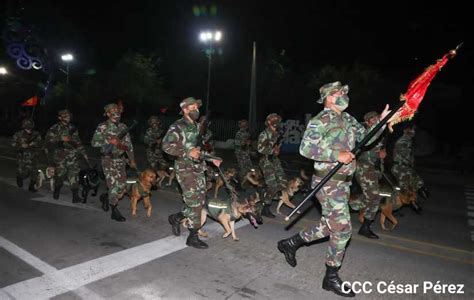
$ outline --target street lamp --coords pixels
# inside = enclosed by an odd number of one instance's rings
[[[69,103],[69,67],[71,60],[72,62],[74,58],[72,54],[68,53],[61,55],[61,59],[66,63],[66,71],[65,71],[61,69],[66,75],[66,98],[66,107],[68,107]]]
[[[2,75],[7,75],[8,73],[8,71],[5,67],[1,66],[0,69],[0,75],[4,76]]]
[[[206,110],[206,114],[208,113],[209,109],[210,87],[211,71],[211,67],[212,57],[213,47],[212,47],[214,42],[219,42],[222,38],[222,32],[220,31],[205,31],[201,32],[199,37],[201,41],[208,44],[209,45],[209,49],[208,74],[207,91]]]

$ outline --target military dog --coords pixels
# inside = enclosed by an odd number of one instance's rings
[[[161,169],[156,171],[157,177],[157,183],[161,188],[163,182],[165,178],[168,178],[168,183],[165,185],[170,186],[174,178],[175,180],[176,174],[173,167],[169,167],[168,171],[163,169]]]
[[[263,175],[260,169],[258,168],[252,168],[246,175],[244,179],[243,180],[241,185],[243,185],[246,183],[248,183],[255,187],[263,187],[264,183],[264,180]]]
[[[81,194],[83,198],[83,203],[87,203],[87,198],[89,194],[89,191],[93,191],[91,195],[94,197],[98,194],[97,193],[100,183],[99,171],[94,167],[95,168],[88,168],[80,171],[79,176],[79,184],[81,188]]]
[[[224,173],[224,175],[226,179],[229,183],[235,180],[237,175],[237,170],[233,168],[228,168]],[[224,186],[224,182],[222,178],[220,176],[216,176],[218,177],[215,177],[214,190],[214,198],[217,198],[218,193],[221,187]]]
[[[50,166],[51,167],[47,167],[44,172],[40,169],[38,169],[38,172],[37,181],[34,186],[35,189],[38,190],[42,187],[43,183],[45,180],[49,180],[50,188],[51,191],[54,191],[54,184],[55,168]]]
[[[279,198],[279,203],[278,203],[276,212],[280,215],[281,214],[280,209],[283,204],[291,208],[295,208],[296,207],[290,200],[294,195],[300,188],[304,183],[302,179],[298,177],[289,180],[287,186],[283,191],[282,189],[281,194]]]
[[[143,200],[143,205],[147,212],[147,217],[150,217],[152,212],[151,197],[151,188],[156,180],[156,174],[152,169],[147,169],[140,173],[137,181],[131,185],[131,189],[128,193],[130,199],[131,209],[131,213],[133,217],[136,217],[137,204],[139,200]]]

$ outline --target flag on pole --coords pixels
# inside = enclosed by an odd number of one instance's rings
[[[36,95],[26,100],[21,103],[21,106],[33,106],[33,107],[38,105],[39,101],[37,96]]]

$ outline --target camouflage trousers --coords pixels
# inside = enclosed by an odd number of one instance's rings
[[[404,165],[394,163],[392,167],[391,171],[397,180],[400,188],[405,189],[412,189],[415,191],[424,186],[424,183],[422,179],[416,172],[412,167]]]
[[[182,211],[184,215],[189,221],[189,228],[198,229],[200,228],[201,217],[201,213],[206,197],[206,180],[205,173],[201,165],[191,165],[177,160],[175,162],[176,178],[181,188],[184,204]]]
[[[270,205],[272,201],[276,196],[278,192],[286,188],[287,184],[286,174],[283,169],[280,161],[278,157],[270,158],[263,157],[260,161],[259,165],[262,171],[266,185],[266,191],[265,196],[263,200],[266,205]]]
[[[253,167],[249,152],[247,151],[237,150],[236,149],[235,154],[237,160],[239,171],[239,175],[241,182],[246,176],[246,175],[250,170]]]
[[[35,181],[38,175],[37,158],[35,154],[29,151],[22,151],[24,152],[19,152],[17,156],[17,177],[26,178],[30,177],[30,180]]]
[[[80,170],[79,164],[76,154],[71,156],[67,156],[63,159],[54,158],[55,164],[55,186],[62,186],[66,177],[69,182],[72,190],[78,189],[78,177]]]
[[[102,166],[106,181],[106,184],[108,188],[108,197],[110,205],[117,205],[119,201],[123,198],[124,193],[126,192],[127,186],[126,181],[127,177],[126,172],[126,163],[125,159],[121,158],[110,158],[102,157]]]
[[[306,228],[300,232],[300,236],[307,242],[309,242],[329,236],[329,244],[326,256],[326,265],[338,267],[341,265],[344,256],[346,245],[351,236],[352,228],[349,211],[348,201],[350,190],[350,183],[330,180],[318,192],[316,196],[322,207],[322,216],[319,222]],[[313,177],[313,188],[320,180],[320,178]]]
[[[151,167],[156,170],[161,170],[168,169],[169,165],[169,164],[164,157],[163,152],[159,147],[155,147],[157,148],[147,148],[146,150],[148,162]]]
[[[356,179],[360,186],[362,190],[362,195],[356,199],[353,200],[349,203],[352,209],[358,211],[364,208],[364,217],[369,220],[374,220],[378,211],[380,200],[378,179],[379,181],[378,173],[374,165],[368,163],[360,164],[358,162],[357,167],[355,174]]]

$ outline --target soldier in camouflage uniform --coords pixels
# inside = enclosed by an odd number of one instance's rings
[[[206,180],[205,176],[206,166],[205,162],[201,158],[201,148],[197,145],[199,138],[199,130],[197,122],[199,115],[199,108],[202,104],[201,100],[197,100],[191,97],[185,99],[179,104],[182,111],[183,117],[171,125],[163,140],[162,147],[164,151],[168,154],[176,157],[175,164],[176,177],[181,187],[184,202],[184,206],[183,210],[175,214],[169,216],[168,220],[172,227],[172,231],[176,236],[180,236],[180,222],[187,217],[189,234],[186,243],[188,245],[200,249],[208,248],[208,245],[199,239],[198,232],[201,226],[201,213],[206,197]],[[214,161],[215,166],[220,162]]]
[[[278,248],[285,256],[286,261],[292,266],[296,266],[295,254],[297,249],[303,244],[329,236],[329,245],[326,258],[326,274],[323,280],[322,287],[341,296],[351,297],[356,296],[352,291],[342,290],[342,281],[338,275],[338,270],[341,265],[347,243],[351,236],[351,225],[348,202],[352,177],[356,167],[354,155],[350,152],[355,146],[356,142],[362,140],[367,131],[357,120],[344,111],[349,105],[348,86],[342,86],[340,82],[334,82],[321,86],[320,91],[321,97],[317,103],[324,103],[324,110],[311,120],[308,124],[300,146],[300,154],[314,161],[314,173],[312,181],[313,188],[338,162],[345,164],[339,170],[319,191],[316,196],[322,207],[322,217],[318,223],[306,228],[290,238],[278,242]],[[383,117],[389,113],[387,105],[381,116]],[[377,134],[368,144],[376,139]]]
[[[23,180],[28,177],[30,178],[29,186],[28,190],[31,192],[36,192],[35,185],[38,173],[37,163],[38,159],[38,152],[41,145],[41,135],[36,131],[34,131],[34,121],[31,119],[26,119],[22,121],[22,130],[18,131],[13,135],[12,144],[17,153],[17,183],[18,187],[23,187]]]
[[[118,208],[118,202],[122,199],[126,189],[126,166],[127,162],[126,155],[128,158],[128,162],[131,168],[136,169],[133,147],[130,136],[128,133],[121,139],[117,138],[121,133],[126,131],[127,127],[124,123],[120,123],[122,110],[116,103],[105,105],[104,110],[108,120],[99,124],[92,138],[91,146],[101,148],[102,155],[101,160],[108,190],[108,200],[112,209],[111,215],[111,219],[122,222],[126,220],[121,214]],[[112,150],[108,153],[105,152],[108,145],[113,145]]]
[[[262,215],[271,218],[276,218],[270,210],[270,208],[272,201],[276,196],[278,192],[286,188],[287,184],[287,179],[278,156],[280,152],[279,134],[279,129],[281,121],[281,117],[277,114],[273,113],[267,116],[265,123],[266,126],[265,130],[261,132],[258,139],[257,150],[260,155],[259,165],[263,173],[266,186],[266,190],[263,203]]]
[[[79,162],[78,160],[81,154],[88,163],[88,157],[84,147],[81,142],[77,128],[71,123],[72,114],[66,109],[65,109],[58,112],[58,116],[59,122],[51,127],[46,134],[45,138],[49,151],[48,152],[53,154],[53,159],[55,166],[55,176],[53,198],[58,199],[66,176],[70,184],[73,196],[72,202],[75,203],[82,201],[78,193],[79,186],[78,181],[78,177],[80,170]]]
[[[148,128],[144,137],[144,142],[147,146],[146,150],[148,161],[151,167],[155,170],[163,170],[169,167],[168,163],[164,157],[163,152],[161,148],[162,139],[164,132],[161,127],[161,123],[160,119],[156,116],[151,116],[148,120],[149,128]]]
[[[413,139],[415,135],[415,126],[412,124],[408,124],[404,129],[404,134],[396,141],[393,152],[393,163],[391,171],[392,173],[397,179],[401,188],[406,190],[411,189],[418,192],[423,198],[428,199],[428,191],[422,179],[417,173],[414,168],[414,162]]]
[[[355,210],[364,210],[364,222],[358,233],[369,238],[376,239],[380,238],[370,229],[370,225],[375,218],[379,208],[380,199],[379,192],[379,173],[376,169],[376,164],[379,158],[385,158],[385,151],[381,149],[383,145],[379,140],[370,145],[357,157],[355,176],[362,190],[362,195],[358,198],[350,202],[351,208]],[[380,121],[379,113],[372,111],[364,114],[364,120],[367,128],[371,128]]]
[[[240,182],[243,182],[245,178],[247,173],[252,169],[252,162],[250,156],[250,151],[251,141],[250,134],[248,130],[248,120],[240,120],[238,123],[239,129],[235,137],[235,154],[237,161],[239,169]]]

